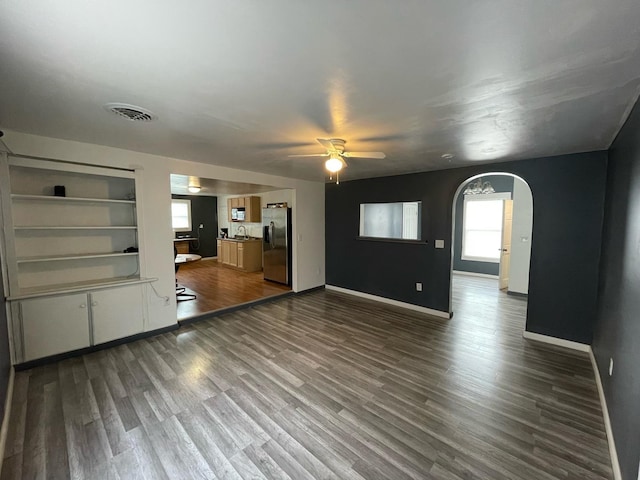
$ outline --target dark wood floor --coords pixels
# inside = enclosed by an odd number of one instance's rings
[[[238,271],[222,265],[215,260],[205,260],[181,265],[176,276],[180,285],[187,288],[186,293],[196,294],[196,300],[178,301],[177,314],[179,321],[217,310],[277,295],[290,291],[289,287],[277,283],[264,280],[262,271],[249,273]]]
[[[1,478],[174,479],[211,478],[228,479],[466,479],[611,479],[610,461],[593,374],[587,355],[528,342],[522,338],[525,301],[498,293],[495,281],[456,277],[456,315],[449,321],[326,291],[282,299],[184,327],[178,331],[17,374],[5,463]]]

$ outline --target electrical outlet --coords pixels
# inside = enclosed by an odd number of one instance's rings
[[[610,377],[611,375],[612,377],[614,364],[613,358],[610,358],[609,368],[608,372]]]
[[[416,291],[421,292],[422,290],[422,284],[421,282],[417,282],[415,286],[416,286]]]

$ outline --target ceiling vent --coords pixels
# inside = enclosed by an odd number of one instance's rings
[[[151,112],[143,108],[137,106],[121,103],[109,103],[104,105],[105,109],[119,116],[127,119],[131,121],[143,122],[147,122],[155,120],[157,116]]]

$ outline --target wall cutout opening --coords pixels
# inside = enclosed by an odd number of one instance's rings
[[[360,204],[360,218],[359,233],[360,237],[371,238],[405,240],[421,240],[421,201],[413,202],[377,203]]]

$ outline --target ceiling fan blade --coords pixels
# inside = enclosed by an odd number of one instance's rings
[[[323,154],[303,154],[293,155],[289,155],[287,156],[291,158],[294,157],[327,157],[330,155],[326,153]]]
[[[336,149],[333,143],[328,139],[317,138],[318,143],[319,143],[325,148],[330,151],[335,151]]]
[[[382,152],[344,152],[343,155],[344,157],[353,158],[363,158],[382,159],[386,158],[386,155]]]

